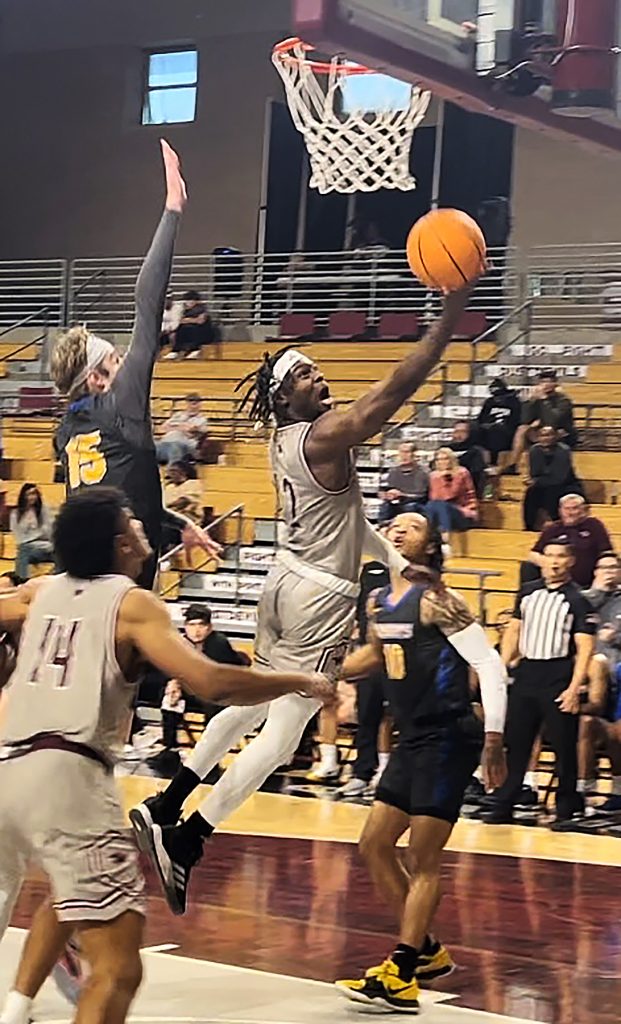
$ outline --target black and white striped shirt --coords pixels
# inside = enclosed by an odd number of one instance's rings
[[[531,660],[549,660],[570,658],[575,652],[574,636],[578,633],[594,635],[596,631],[596,619],[591,606],[578,586],[571,581],[558,588],[549,589],[543,579],[523,585],[519,592],[513,617],[521,620],[519,649],[522,657]]]

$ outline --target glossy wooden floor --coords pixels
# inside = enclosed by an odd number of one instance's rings
[[[459,824],[443,869],[444,895],[436,930],[452,950],[460,970],[438,987],[457,996],[449,1005],[553,1024],[619,1024],[621,1009],[621,841],[602,837],[558,835],[537,828],[493,827],[471,822]],[[395,924],[374,894],[354,844],[367,811],[360,807],[258,793],[229,823],[229,832],[215,837],[193,881],[191,911],[182,919],[170,917],[152,877],[148,879],[151,894],[147,945],[174,944],[177,955],[322,981],[349,976],[384,958],[394,944]],[[45,885],[33,877],[23,891],[13,923],[26,927]],[[128,807],[154,788],[153,780],[122,779]]]

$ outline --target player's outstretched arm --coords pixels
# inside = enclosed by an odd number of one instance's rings
[[[159,351],[162,319],[180,216],[187,200],[187,194],[178,156],[165,140],[160,141],[166,180],[166,206],[137,280],[135,294],[135,323],[130,346],[125,360],[116,377],[113,388],[117,405],[121,414],[142,419],[148,415],[153,367]]]
[[[117,643],[132,643],[143,657],[166,675],[177,679],[192,692],[203,700],[226,704],[252,705],[271,700],[290,692],[300,691],[324,701],[332,698],[334,688],[325,677],[309,675],[293,671],[285,673],[265,672],[239,666],[221,665],[196,652],[180,635],[172,624],[163,602],[152,593],[137,588],[128,592],[122,602],[117,625]]]
[[[15,630],[21,627],[27,617],[29,607],[39,589],[49,583],[51,577],[41,576],[32,579],[5,594],[0,595],[0,626],[5,630]]]
[[[331,412],[324,414],[315,422],[306,443],[306,452],[312,463],[333,462],[335,455],[362,443],[374,436],[382,427],[415,392],[426,379],[439,360],[452,337],[457,323],[467,303],[472,285],[445,296],[443,313],[416,345],[413,350],[386,379],[370,388],[368,392],[352,404],[346,413]]]

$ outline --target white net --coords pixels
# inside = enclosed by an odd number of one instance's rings
[[[347,64],[337,56],[327,65],[308,59],[308,47],[296,38],[275,47],[272,60],[284,83],[290,112],[296,128],[304,136],[311,164],[310,186],[325,194],[334,191],[341,193],[370,192],[383,188],[399,189],[405,191],[415,189],[417,184],[410,171],[410,151],[414,133],[427,111],[431,94],[415,86],[411,87],[409,103],[397,109],[348,109],[343,101],[343,89],[350,76],[362,73],[373,75],[371,71]]]

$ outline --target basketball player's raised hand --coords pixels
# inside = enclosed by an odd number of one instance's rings
[[[164,139],[160,139],[161,148],[165,171],[167,193],[166,198],[166,209],[181,213],[187,201],[187,188],[180,169],[180,161],[178,155]]]
[[[187,552],[197,547],[217,560],[222,551],[221,545],[211,537],[207,531],[201,529],[194,524],[187,523],[184,528],[182,534],[182,539]]]

